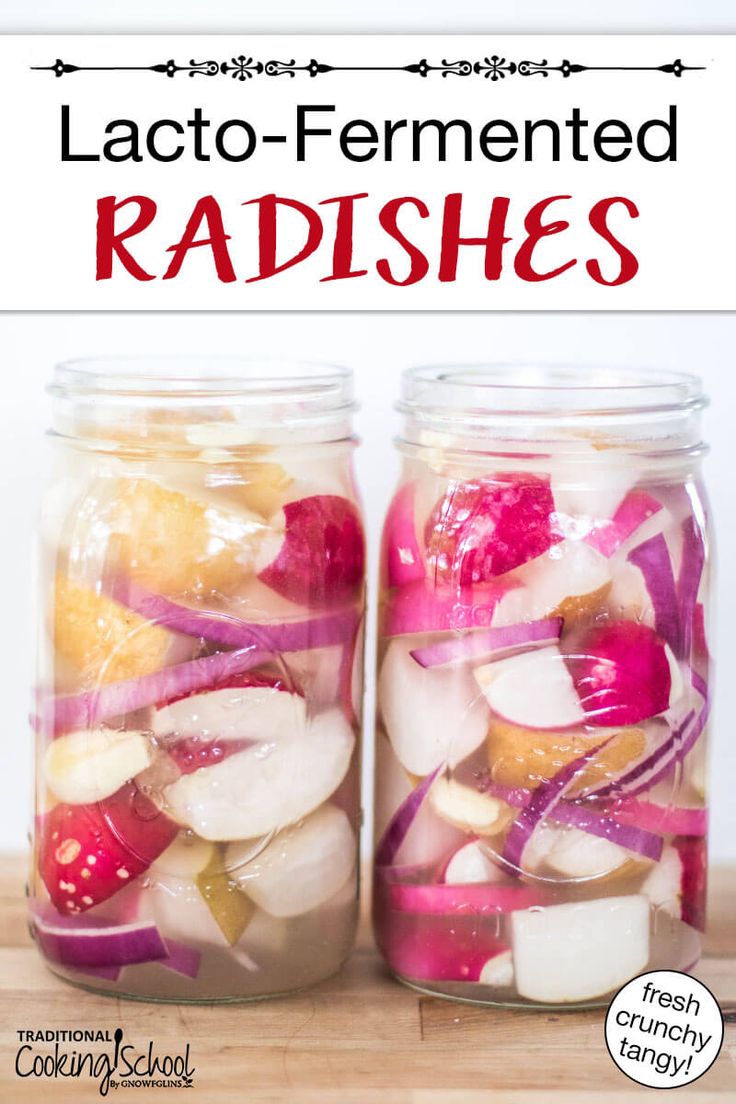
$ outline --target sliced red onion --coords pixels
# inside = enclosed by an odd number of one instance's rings
[[[101,966],[76,966],[72,968],[80,973],[113,982],[118,980],[122,969],[120,966],[111,966],[107,967]]]
[[[703,807],[662,806],[652,802],[638,800],[627,795],[609,805],[608,813],[620,824],[633,826],[650,831],[673,835],[696,836],[703,836],[707,834],[708,824],[708,809]]]
[[[425,863],[383,865],[374,865],[374,872],[376,879],[383,883],[406,883],[415,882],[432,873],[432,867]]]
[[[706,663],[710,658],[710,653],[708,645],[705,621],[705,609],[703,603],[697,603],[695,607],[693,618],[693,637],[692,644],[694,657],[702,662]]]
[[[691,669],[691,683],[694,689],[700,694],[704,701],[709,700],[709,690],[707,681],[701,674],[694,669]]]
[[[542,646],[557,642],[562,634],[563,618],[552,618],[503,627],[493,628],[474,631],[418,649],[413,650],[410,654],[423,668],[427,668],[459,662],[471,659],[492,657],[496,654],[523,649],[536,645]]]
[[[535,889],[526,886],[473,883],[459,885],[443,883],[427,884],[394,884],[387,885],[387,897],[390,907],[397,910],[425,915],[451,915],[499,913],[507,913],[520,909],[524,909],[544,903],[544,897]]]
[[[195,949],[177,940],[166,938],[165,942],[168,953],[165,958],[158,960],[157,964],[182,975],[192,979],[198,976],[201,958],[201,953]]]
[[[678,598],[670,553],[664,535],[658,534],[639,545],[629,553],[627,559],[642,572],[654,613],[656,630],[659,636],[669,643],[675,653],[680,655],[681,630]]]
[[[401,804],[393,815],[376,849],[375,862],[377,866],[388,866],[392,864],[431,786],[444,764],[440,764],[437,768],[423,779],[412,791]]]
[[[626,793],[631,798],[650,789],[667,776],[677,762],[681,761],[687,755],[699,738],[707,723],[709,712],[709,704],[707,700],[698,714],[692,709],[681,724],[670,732],[670,736],[646,758],[618,778],[599,789],[591,792],[586,796],[600,798]]]
[[[663,838],[639,825],[619,822],[616,818],[596,813],[585,806],[569,802],[560,801],[549,815],[549,820],[575,827],[587,833],[610,841],[621,847],[655,861],[659,861],[663,847]]]
[[[521,873],[523,852],[535,829],[541,821],[552,815],[552,810],[556,807],[568,785],[572,782],[579,772],[613,737],[610,737],[562,767],[552,778],[545,781],[534,791],[530,801],[519,813],[509,828],[501,858],[508,872],[517,876]]]
[[[78,727],[91,727],[106,719],[118,717],[152,705],[160,706],[184,697],[226,685],[228,681],[269,660],[272,653],[251,647],[237,651],[216,654],[175,665],[136,679],[124,680],[103,685],[99,689],[75,695],[41,697],[39,704],[39,716],[34,719],[35,723],[53,730],[57,733]]]
[[[645,491],[635,490],[628,493],[615,512],[613,517],[599,525],[585,538],[586,543],[609,559],[621,546],[629,538],[648,520],[662,509],[662,504]]]
[[[116,967],[164,959],[168,957],[169,951],[155,924],[149,921],[142,921],[124,925],[99,926],[81,925],[73,927],[49,922],[36,913],[32,921],[35,935],[41,949],[50,960],[75,969],[91,967],[98,968]]]
[[[412,482],[400,486],[389,507],[384,525],[382,541],[387,584],[390,589],[423,579],[425,575],[425,566],[416,531],[414,508],[415,486]]]
[[[705,562],[705,548],[702,535],[693,517],[689,517],[683,522],[682,529],[683,536],[682,559],[677,585],[677,595],[680,613],[680,652],[686,659],[690,656],[694,637],[696,604]]]
[[[269,624],[243,621],[229,614],[198,610],[179,605],[160,595],[148,591],[128,579],[119,578],[112,583],[112,598],[150,621],[163,625],[171,631],[206,640],[224,647],[239,649],[252,647],[275,654],[308,650],[342,644],[349,640],[356,627],[358,614],[351,610],[298,621]]]

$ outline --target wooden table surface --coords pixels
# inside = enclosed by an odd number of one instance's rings
[[[339,976],[305,993],[250,1005],[206,1006],[146,1004],[101,997],[67,986],[45,969],[28,936],[23,896],[24,862],[19,856],[0,858],[0,983],[2,987],[0,1097],[2,1104],[36,1100],[81,1102],[101,1099],[95,1082],[18,1078],[14,1068],[19,1028],[123,1027],[126,1037],[144,1050],[152,1038],[158,1051],[178,1054],[189,1041],[195,1081],[185,1099],[213,1104],[262,1101],[319,1104],[355,1104],[377,1100],[381,1104],[530,1104],[599,1104],[652,1102],[654,1090],[637,1087],[614,1066],[603,1043],[603,1011],[561,1013],[483,1009],[421,996],[388,978],[374,949],[368,927],[364,924],[356,951]],[[736,869],[719,868],[712,872],[707,953],[696,973],[716,994],[726,1019],[726,1039],[719,1059],[696,1084],[673,1091],[689,1104],[736,1102]],[[129,1088],[125,1097],[138,1103],[181,1097],[180,1088]]]

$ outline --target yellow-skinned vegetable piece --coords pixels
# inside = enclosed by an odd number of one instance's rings
[[[225,509],[199,501],[147,479],[122,481],[119,495],[111,506],[109,521],[115,533],[120,534],[124,562],[131,576],[145,587],[167,595],[231,593],[254,568],[257,550],[268,531],[261,518],[239,511]]]
[[[556,774],[568,763],[584,754],[597,744],[609,740],[581,771],[569,792],[574,793],[606,782],[642,756],[646,747],[646,736],[643,730],[636,728],[624,728],[613,734],[603,729],[590,733],[575,729],[557,731],[522,727],[494,717],[490,726],[487,743],[488,761],[493,781],[505,786],[529,788],[533,789]]]
[[[164,664],[171,642],[171,635],[162,627],[148,623],[145,619],[109,598],[59,573],[55,579],[53,620],[55,651],[81,678],[83,682],[91,685],[144,676],[160,669]]]
[[[241,890],[228,874],[224,865],[224,845],[216,845],[210,862],[196,877],[196,884],[220,929],[230,945],[236,944],[247,927],[255,911],[255,906]]]

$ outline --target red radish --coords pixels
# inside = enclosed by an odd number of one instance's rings
[[[415,486],[412,482],[400,486],[389,507],[384,525],[382,539],[382,559],[385,566],[386,582],[389,588],[405,585],[425,578],[425,567],[416,531],[414,508]]]
[[[645,969],[649,961],[650,918],[648,897],[640,894],[574,902],[514,912],[511,918],[511,928],[514,974],[519,995],[533,1001],[557,1005],[597,999],[606,996]]]
[[[259,573],[259,579],[272,589],[292,602],[314,608],[335,606],[358,597],[363,580],[365,563],[365,546],[362,525],[357,509],[348,499],[334,495],[315,495],[286,504],[282,509],[285,519],[284,539],[276,558]]]
[[[491,624],[494,610],[503,592],[497,587],[467,587],[461,591],[455,591],[450,588],[437,587],[431,582],[421,580],[415,583],[409,583],[388,595],[382,618],[382,636],[405,636],[416,633],[443,633],[448,630],[487,627]]]
[[[425,915],[464,916],[471,914],[482,916],[508,913],[518,909],[525,909],[544,904],[544,896],[536,889],[518,885],[479,883],[456,885],[443,883],[423,884],[411,884],[389,883],[383,889],[390,907],[395,910]]]
[[[527,728],[560,730],[582,723],[585,718],[574,684],[564,658],[557,646],[549,646],[490,663],[475,670],[475,678],[493,712],[510,723]]]
[[[389,594],[381,619],[382,623],[381,630],[383,636],[392,637],[413,634],[462,630],[490,626],[496,606],[508,587],[518,586],[514,580],[504,581],[504,586],[490,584],[456,589],[438,586],[427,580],[419,580],[396,589]]]
[[[656,499],[643,490],[633,490],[627,494],[610,519],[596,522],[593,529],[585,538],[586,543],[606,557],[611,557],[621,546],[630,537],[647,521],[662,509],[662,504]]]
[[[660,636],[647,626],[629,621],[619,621],[593,628],[579,642],[575,653],[565,657],[588,725],[621,726],[634,725],[667,711],[682,690],[682,681],[678,676],[671,652]]]
[[[395,639],[389,646],[380,669],[377,692],[378,704],[389,738],[400,761],[408,772],[422,777],[443,764],[454,765],[468,756],[482,744],[486,736],[489,718],[487,706],[474,681],[470,670],[465,667],[443,667],[424,669],[412,658],[409,645],[404,639]]]
[[[705,841],[699,837],[678,836],[666,847],[661,860],[648,876],[642,888],[654,907],[682,920],[700,931],[705,931],[705,919],[707,876],[707,854]]]
[[[171,758],[182,775],[188,775],[200,769],[221,763],[231,755],[244,750],[252,745],[253,741],[228,739],[209,739],[192,736],[165,742],[164,748]]]
[[[489,958],[508,950],[508,945],[496,936],[496,916],[492,915],[487,923],[479,923],[476,914],[466,918],[461,916],[424,915],[418,920],[417,914],[389,911],[383,901],[377,899],[374,906],[374,929],[377,943],[389,966],[398,975],[411,980],[433,982],[451,981],[466,982],[477,982]]]
[[[443,498],[437,503],[426,524],[425,537],[430,572],[437,581],[466,586],[487,582],[516,568],[542,554],[563,537],[556,529],[555,508],[548,480],[522,473],[509,473],[495,481],[491,479],[474,482],[451,482]]]
[[[79,913],[103,902],[145,871],[170,844],[179,831],[179,825],[162,813],[154,802],[138,789],[134,783],[127,783],[111,796],[95,804],[57,805],[41,819],[40,830],[39,871],[53,903],[62,914]]]

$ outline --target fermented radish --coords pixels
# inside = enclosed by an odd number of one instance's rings
[[[529,1000],[558,1005],[602,999],[646,968],[649,958],[649,901],[642,893],[554,905],[514,912],[511,917],[511,931],[514,977],[519,994]]]
[[[395,640],[389,645],[380,669],[377,692],[378,704],[389,738],[402,765],[413,774],[421,776],[429,773],[442,763],[452,765],[465,758],[484,742],[488,724],[488,708],[473,679],[471,672],[464,668],[444,667],[425,670],[411,656],[411,646],[402,640]]]

